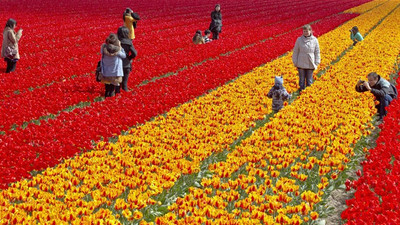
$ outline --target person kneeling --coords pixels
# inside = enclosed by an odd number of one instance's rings
[[[379,104],[375,106],[377,108],[379,116],[379,120],[382,120],[384,116],[386,116],[387,112],[385,109],[391,102],[393,99],[397,98],[397,91],[393,84],[383,78],[376,73],[372,72],[367,75],[368,81],[359,80],[356,85],[356,91],[358,92],[362,92],[371,91],[371,92],[379,102]]]

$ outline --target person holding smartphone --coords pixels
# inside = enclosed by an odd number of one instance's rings
[[[5,30],[4,28],[3,35],[3,39],[1,52],[1,56],[7,63],[6,73],[10,73],[14,71],[15,71],[17,62],[20,58],[18,43],[22,35],[22,29],[19,29],[17,33],[15,30],[17,24],[16,20],[15,20],[11,18],[6,22]]]

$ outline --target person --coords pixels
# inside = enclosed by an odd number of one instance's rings
[[[276,113],[283,108],[283,102],[286,100],[288,100],[293,96],[287,92],[283,85],[283,77],[281,76],[275,76],[275,83],[273,87],[270,90],[267,95],[268,98],[272,98],[273,99],[272,104],[272,110]]]
[[[299,76],[299,80],[300,92],[305,89],[305,86],[310,86],[313,82],[313,71],[317,68],[320,63],[320,52],[318,39],[312,34],[312,30],[311,26],[307,24],[303,26],[303,35],[297,38],[293,51],[292,60],[294,65],[298,70]]]
[[[351,34],[350,37],[352,41],[353,39],[353,46],[354,46],[359,42],[363,40],[363,37],[359,31],[357,26],[355,26],[350,30]]]
[[[117,32],[119,41],[120,41],[122,49],[123,49],[127,57],[123,59],[123,78],[122,82],[120,86],[116,86],[115,92],[120,94],[120,89],[121,85],[124,91],[128,91],[128,87],[127,84],[129,76],[129,74],[131,71],[131,67],[132,59],[133,59],[137,56],[137,52],[132,43],[132,42],[129,37],[129,30],[125,26],[121,26],[118,30]]]
[[[124,26],[128,28],[129,32],[129,37],[131,40],[135,39],[135,31],[134,31],[137,25],[137,21],[141,20],[138,14],[133,12],[130,8],[127,8],[123,14],[123,16]]]
[[[209,28],[209,29],[213,34],[213,35],[212,39],[215,40],[219,39],[219,35],[222,31],[222,16],[219,3],[215,6],[215,10],[211,13],[211,22]]]
[[[206,31],[205,29],[205,33],[204,31],[205,35],[203,37],[205,43],[208,43],[212,41],[209,37],[211,33],[211,31],[207,29]]]
[[[370,72],[367,76],[368,81],[359,80],[356,85],[356,92],[363,92],[370,91],[375,97],[379,102],[379,104],[375,106],[378,112],[379,120],[382,120],[384,116],[386,116],[387,112],[385,108],[390,105],[391,101],[396,98],[398,94],[395,86],[388,81],[383,78],[375,72]]]
[[[101,72],[103,76],[102,82],[105,83],[105,97],[111,97],[115,96],[115,87],[120,85],[122,81],[123,73],[123,63],[122,59],[127,58],[124,50],[121,46],[121,44],[116,34],[112,33],[107,37],[105,43],[101,47],[102,60],[101,63],[102,64],[101,68]]]
[[[5,60],[7,64],[6,73],[10,73],[14,71],[15,71],[17,62],[20,58],[18,43],[22,35],[22,33],[23,29],[19,29],[16,33],[15,28],[17,24],[16,20],[10,18],[6,23],[5,29],[3,31],[3,39],[1,51],[1,57]]]
[[[202,34],[201,30],[197,30],[195,34],[192,39],[193,43],[197,45],[198,44],[204,44],[205,42],[202,36]]]

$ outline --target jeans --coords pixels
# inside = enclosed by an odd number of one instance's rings
[[[307,87],[310,86],[313,82],[313,69],[304,69],[298,68],[299,76],[299,81],[300,91],[304,90],[307,85]]]
[[[384,118],[382,117],[386,116],[387,112],[385,109],[385,107],[389,106],[392,100],[393,100],[391,96],[390,95],[386,95],[382,97],[379,97],[378,99],[379,103],[376,107],[381,118]]]
[[[7,63],[6,73],[9,73],[15,71],[16,67],[16,64],[17,62],[11,59],[7,58],[4,59]]]

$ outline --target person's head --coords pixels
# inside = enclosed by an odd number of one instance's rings
[[[283,85],[283,76],[275,76],[275,85]]]
[[[377,83],[379,79],[379,75],[375,72],[372,72],[367,75],[369,85],[372,87],[373,86]]]
[[[208,37],[211,33],[211,31],[207,29],[207,31],[206,29],[204,33],[206,34],[204,35]]]
[[[356,26],[354,26],[351,30],[353,34],[355,34],[359,32],[358,27]]]
[[[215,9],[215,11],[219,12],[220,10],[220,4],[216,4]]]
[[[107,38],[105,42],[106,42],[107,45],[118,45],[119,43],[119,41],[116,34],[115,33],[111,33]]]
[[[307,37],[311,35],[312,33],[312,29],[310,25],[308,24],[307,24],[302,27],[303,33],[303,35]]]
[[[118,34],[117,32],[118,38],[119,40],[126,39],[130,39],[129,36],[129,29],[127,27],[123,26],[121,26],[118,30]]]
[[[11,18],[7,20],[9,21],[6,22],[6,27],[5,25],[6,29],[8,27],[12,29],[14,29],[15,28],[17,24],[16,20],[15,20]]]
[[[201,30],[197,30],[195,34],[196,35],[200,35],[201,37],[202,33]]]
[[[130,15],[131,15],[132,11],[133,12],[130,8],[126,8],[126,9],[123,14],[123,21],[125,21],[125,16]]]

